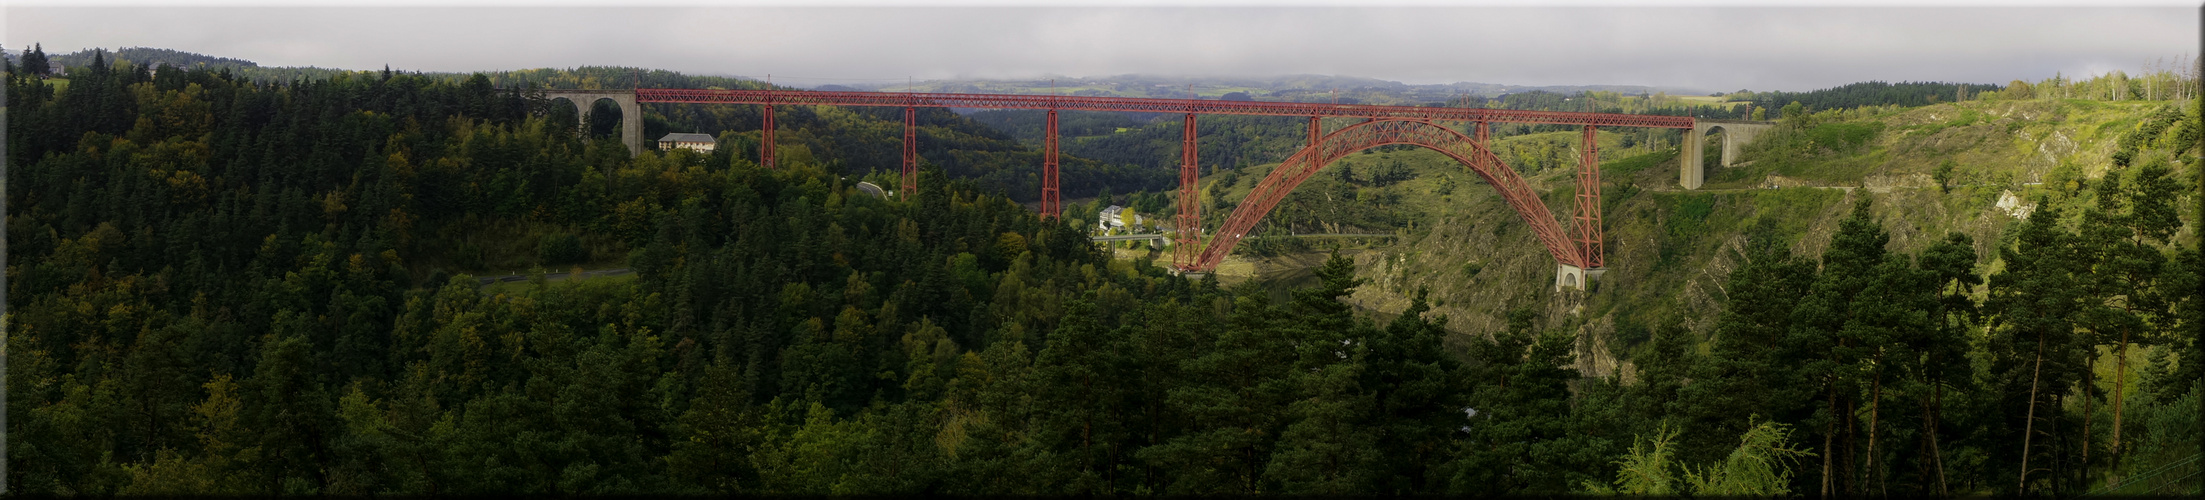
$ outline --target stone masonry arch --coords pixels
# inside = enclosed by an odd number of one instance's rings
[[[1708,133],[1717,129],[1721,130],[1723,142],[1720,165],[1724,167],[1732,166],[1737,159],[1741,146],[1752,141],[1760,134],[1774,127],[1775,122],[1716,120],[1698,119],[1691,130],[1685,132],[1680,150],[1680,185],[1685,189],[1697,189],[1703,185],[1707,173],[1704,167],[1703,144]]]
[[[583,127],[582,133],[586,134],[591,111],[597,101],[602,99],[614,101],[619,107],[621,115],[621,141],[630,151],[632,156],[640,154],[643,148],[642,115],[634,90],[589,90],[585,91],[565,90],[545,90],[542,95],[547,99],[566,99],[577,107],[579,122]]]

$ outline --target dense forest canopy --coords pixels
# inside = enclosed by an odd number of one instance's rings
[[[211,70],[226,68],[237,69],[263,67],[250,60],[213,56],[170,49],[146,47],[124,47],[110,52],[103,49],[93,48],[70,53],[53,55],[52,60],[72,66],[91,66],[95,57],[107,61],[127,61],[150,66],[168,65],[183,68],[204,67]]]
[[[2077,494],[2196,454],[2205,372],[2197,245],[2178,236],[2197,170],[2198,100],[2180,101],[2123,136],[2108,174],[2060,176],[2028,220],[1981,255],[1964,235],[1913,253],[1889,249],[1891,220],[1858,203],[1817,256],[1792,253],[1798,235],[1757,220],[1707,343],[1671,320],[1632,332],[1648,345],[1632,373],[1593,378],[1572,368],[1577,340],[1522,309],[1502,328],[1456,336],[1420,297],[1404,314],[1375,320],[1339,300],[1365,285],[1337,253],[1292,292],[1173,276],[1149,260],[1112,259],[1061,220],[1042,219],[1002,194],[1031,172],[1031,151],[1011,136],[946,112],[924,115],[928,167],[919,192],[881,199],[853,188],[863,178],[885,181],[901,116],[825,108],[788,111],[781,169],[755,165],[755,112],[733,107],[646,108],[647,123],[721,132],[718,151],[629,151],[561,108],[485,74],[452,79],[386,72],[267,82],[207,68],[166,71],[94,57],[65,87],[8,65],[7,489],[26,494],[341,495],[755,493],[860,494],[1562,494],[1595,492],[1716,495]],[[1251,155],[1299,138],[1253,120],[1212,120],[1220,138],[1243,132]],[[1400,175],[1389,167],[1337,174],[1344,185],[1384,185]],[[474,275],[533,267],[525,285],[482,287]],[[553,280],[583,267],[630,267],[634,277]],[[1066,162],[1099,186],[1118,186],[1104,161]],[[1795,118],[1773,136],[1814,133],[1815,122]],[[618,76],[543,72],[544,82]],[[1136,208],[1159,211],[1160,197],[1141,194]]]
[[[1871,81],[1806,92],[1744,92],[1729,94],[1732,99],[1750,101],[1753,106],[1772,111],[1769,115],[1770,119],[1782,118],[1781,108],[1796,101],[1811,110],[1847,109],[1868,106],[1916,106],[1965,100],[1969,97],[2002,90],[2000,85],[1929,82],[1910,82],[1892,83]]]

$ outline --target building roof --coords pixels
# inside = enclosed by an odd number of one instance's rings
[[[671,133],[658,140],[661,142],[693,142],[716,143],[716,138],[710,135],[698,133]]]

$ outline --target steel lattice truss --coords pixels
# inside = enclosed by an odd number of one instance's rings
[[[931,107],[1047,110],[1041,208],[1043,217],[1055,217],[1059,213],[1057,112],[1062,110],[1185,114],[1175,268],[1190,271],[1213,271],[1240,240],[1293,189],[1332,161],[1354,152],[1382,145],[1409,144],[1434,149],[1460,162],[1491,184],[1532,227],[1535,234],[1559,263],[1590,270],[1604,266],[1600,184],[1595,137],[1596,127],[1694,128],[1694,117],[1468,108],[1326,104],[1312,103],[1033,95],[937,93],[833,92],[772,90],[635,89],[637,102],[763,105],[763,142],[760,151],[762,165],[774,167],[774,105],[906,107],[902,170],[904,197],[916,192],[915,107]],[[1195,123],[1197,114],[1309,117],[1310,145],[1277,167],[1250,194],[1205,245],[1201,240]],[[1583,143],[1574,204],[1574,234],[1569,234],[1522,179],[1487,149],[1487,124],[1492,122],[1583,126]],[[1327,134],[1320,134],[1322,117],[1357,118],[1367,120]],[[1433,123],[1441,121],[1473,123],[1475,138]]]
[[[635,89],[638,102],[675,103],[969,108],[1066,110],[1120,112],[1175,113],[1391,119],[1672,128],[1692,128],[1692,117],[1601,113],[1468,108],[1362,105],[1284,102],[992,94],[852,92],[765,90],[668,89]]]
[[[1601,205],[1601,185],[1598,164],[1598,152],[1596,126],[1583,126],[1580,152],[1581,160],[1577,177],[1577,191],[1575,197],[1575,242],[1582,260],[1577,266],[1583,270],[1604,267],[1604,250]]]
[[[1479,142],[1456,131],[1421,120],[1379,120],[1355,124],[1333,132],[1289,158],[1253,188],[1193,261],[1180,263],[1183,269],[1203,271],[1213,270],[1243,237],[1291,191],[1333,161],[1362,150],[1385,145],[1406,144],[1421,146],[1440,152],[1465,165],[1496,189],[1514,210],[1530,224],[1535,235],[1558,262],[1583,267],[1587,261],[1537,195],[1514,170],[1506,166]]]

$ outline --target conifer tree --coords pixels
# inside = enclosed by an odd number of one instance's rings
[[[2062,458],[2043,449],[2052,436],[2046,434],[2058,396],[2080,376],[2083,353],[2076,346],[2073,323],[2081,307],[2074,236],[2058,226],[2060,210],[2048,206],[2033,213],[2021,227],[2013,243],[1999,250],[2005,269],[1989,277],[1989,296],[1985,304],[1995,341],[1994,352],[2005,414],[2022,416],[2022,422],[2006,424],[2021,429],[2013,455],[2016,469],[2014,494],[2040,491],[2042,482],[2059,478],[2034,473],[2030,462],[2043,469],[2046,460]]]

